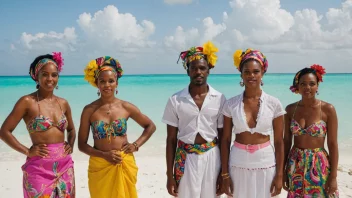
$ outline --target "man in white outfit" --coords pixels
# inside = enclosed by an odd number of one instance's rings
[[[222,133],[223,123],[223,117],[221,113],[222,107],[226,100],[225,96],[211,87],[207,82],[207,78],[210,69],[214,68],[217,58],[215,54],[218,50],[210,41],[202,47],[192,47],[191,49],[180,54],[185,68],[190,79],[189,86],[170,97],[167,103],[162,120],[167,126],[167,140],[166,149],[167,171],[167,187],[169,194],[181,198],[214,198],[221,193],[220,188],[221,176],[219,175],[221,166],[220,161],[219,139]]]

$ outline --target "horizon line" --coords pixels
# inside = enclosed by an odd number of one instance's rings
[[[167,74],[125,74],[122,76],[151,76],[172,75],[186,75],[183,73],[175,73],[177,74],[167,73],[169,74],[165,73]],[[0,75],[0,77],[31,77],[28,75]],[[239,73],[234,74],[222,73],[215,73],[217,74],[212,73],[211,75],[240,75]],[[62,76],[72,77],[75,76],[84,76],[84,74],[69,74],[67,75],[59,75]],[[335,72],[337,73],[329,73],[325,75],[334,74],[352,74],[352,73],[348,72],[344,73],[340,72]],[[296,74],[290,72],[286,73],[280,72],[282,73],[265,73],[268,74]]]
[[[158,76],[165,75],[185,75],[185,73],[176,73],[174,74],[170,73],[167,73],[163,74],[125,74],[122,76],[149,76],[160,75]],[[31,77],[28,75],[0,75],[0,77]],[[240,73],[235,73],[231,74],[227,73],[213,73],[210,75],[240,75]],[[69,74],[67,75],[61,75],[59,76],[66,77],[83,76],[84,76],[83,74],[79,75],[80,74]],[[325,75],[334,74],[352,74],[352,73],[346,72],[348,73],[343,73],[338,72],[334,73],[329,73]],[[292,73],[288,72],[289,73],[265,73],[268,74],[294,74],[296,73]]]

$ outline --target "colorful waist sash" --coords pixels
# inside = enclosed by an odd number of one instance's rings
[[[176,150],[175,157],[174,171],[174,175],[177,185],[180,181],[184,173],[184,167],[186,159],[186,155],[189,154],[193,153],[198,154],[202,154],[213,148],[217,145],[217,139],[215,139],[211,142],[210,142],[202,144],[187,144],[179,140],[178,142],[178,146]]]
[[[25,198],[42,198],[47,197],[70,198],[74,198],[75,196],[74,164],[70,154],[66,156],[64,148],[64,143],[60,143],[56,144],[48,144],[47,148],[49,151],[49,155],[43,158],[38,156],[30,158],[27,158],[26,163],[22,166],[23,176],[23,189]]]

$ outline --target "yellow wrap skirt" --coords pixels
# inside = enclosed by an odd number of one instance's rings
[[[88,181],[90,194],[91,198],[137,198],[137,192],[136,187],[138,167],[136,166],[135,159],[133,154],[126,154],[121,151],[122,163],[114,165],[102,158],[98,157],[90,157],[88,171]]]

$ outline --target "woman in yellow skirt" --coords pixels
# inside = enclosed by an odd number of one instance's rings
[[[79,150],[90,156],[88,172],[88,181],[91,198],[137,198],[136,186],[138,169],[136,165],[133,153],[149,139],[156,129],[154,123],[135,106],[129,102],[118,99],[115,94],[117,94],[118,79],[122,76],[123,71],[119,62],[115,59],[108,56],[104,56],[91,61],[84,70],[85,74],[85,79],[93,86],[98,88],[98,94],[99,98],[86,106],[82,112],[78,138]],[[127,136],[127,122],[130,117],[139,124],[144,130],[141,136],[133,143],[129,143]],[[94,141],[93,147],[87,143],[90,129],[91,129]]]

